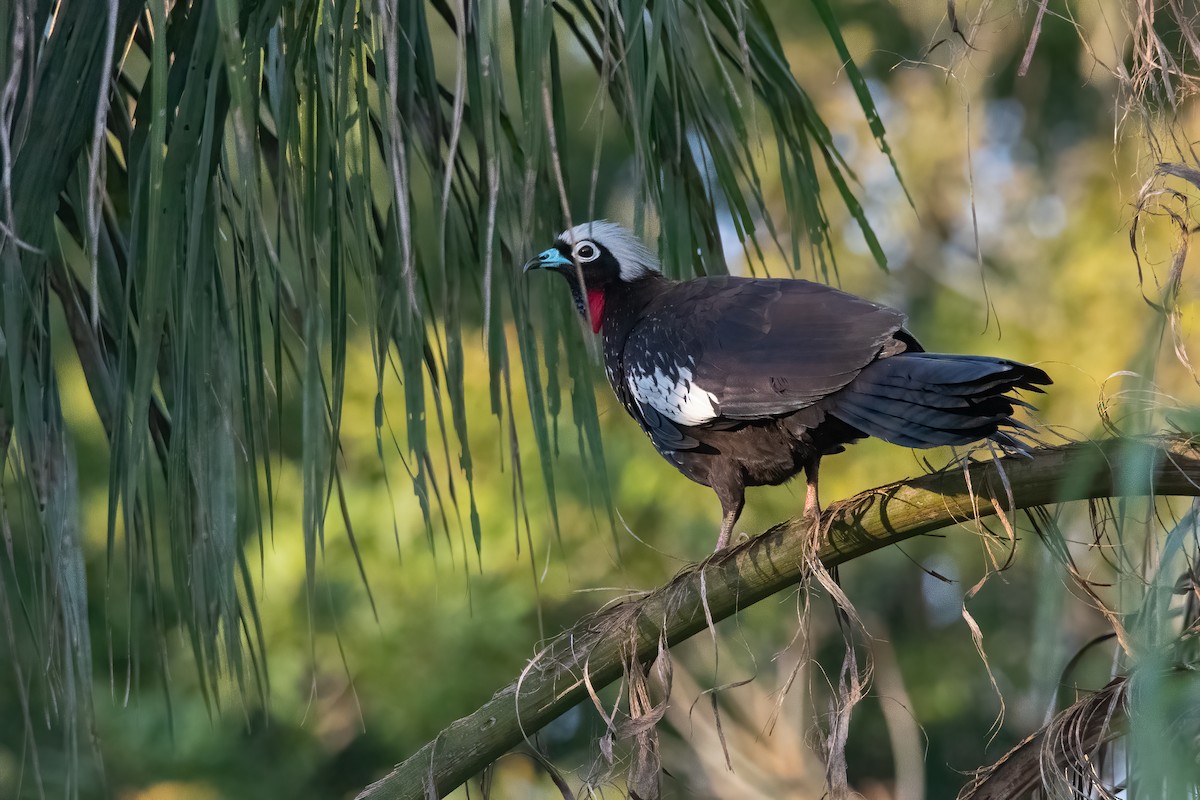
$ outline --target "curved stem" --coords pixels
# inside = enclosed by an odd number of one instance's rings
[[[646,595],[620,603],[587,617],[549,642],[516,679],[475,712],[450,724],[435,738],[359,795],[359,800],[394,800],[444,795],[593,692],[617,679],[635,651],[639,661],[654,657],[661,642],[670,647],[706,628],[706,609],[714,623],[803,580],[806,530],[801,521],[793,519],[682,571],[667,584]],[[1050,503],[1115,496],[1183,495],[1200,497],[1200,443],[1174,437],[1112,440],[1038,449],[1029,458],[1013,457],[948,470],[876,488],[830,506],[821,520],[829,529],[819,555],[826,567],[833,567],[893,543],[962,522]]]

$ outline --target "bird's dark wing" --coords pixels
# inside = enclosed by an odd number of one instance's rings
[[[651,409],[677,425],[696,426],[782,415],[810,406],[847,385],[867,365],[880,356],[919,347],[902,329],[906,318],[900,312],[820,284],[805,281],[719,277],[679,283],[662,293],[648,309],[625,343],[623,363],[629,390],[640,406]]]

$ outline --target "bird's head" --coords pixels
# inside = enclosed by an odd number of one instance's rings
[[[660,273],[659,262],[638,237],[620,225],[603,219],[574,226],[559,235],[553,246],[526,263],[524,270],[544,269],[556,272],[566,278],[576,307],[582,317],[590,317],[594,331],[599,332],[604,320],[605,300],[609,291],[622,284],[629,284]]]

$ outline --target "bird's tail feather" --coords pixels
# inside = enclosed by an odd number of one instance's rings
[[[1028,403],[1009,394],[1014,390],[1042,391],[1037,386],[1051,384],[1050,378],[1040,369],[1012,361],[982,356],[965,356],[919,352],[901,354],[875,361],[838,394],[829,412],[867,434],[901,446],[925,448],[941,445],[961,445],[991,437],[1003,446],[1014,440],[998,428],[1028,429],[1012,417],[1015,406],[1031,407]]]

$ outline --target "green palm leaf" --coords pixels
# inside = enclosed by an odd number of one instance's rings
[[[523,509],[523,481],[536,472],[549,497],[550,522],[557,536],[556,462],[562,427],[568,423],[612,522],[588,347],[569,308],[543,313],[555,303],[546,288],[521,281],[516,266],[552,231],[609,211],[617,193],[629,193],[639,228],[661,231],[667,269],[678,274],[725,268],[721,219],[761,256],[761,232],[780,243],[787,236],[797,268],[804,245],[818,264],[831,264],[828,219],[819,191],[826,175],[883,265],[883,254],[850,187],[854,179],[790,69],[763,3],[705,0],[613,3],[117,3],[117,70],[110,82],[101,75],[106,29],[80,4],[16,3],[0,16],[0,61],[9,87],[4,141],[13,155],[6,186],[0,264],[0,436],[10,473],[6,491],[20,492],[37,512],[12,521],[17,536],[36,544],[40,580],[31,585],[0,584],[0,610],[10,637],[30,638],[32,654],[14,664],[18,683],[58,697],[70,751],[77,754],[86,736],[93,648],[90,646],[79,490],[51,349],[80,365],[109,442],[108,561],[102,576],[110,612],[152,621],[159,652],[151,657],[134,641],[114,641],[121,670],[163,656],[167,632],[182,628],[192,647],[202,689],[219,704],[230,677],[242,694],[266,695],[266,654],[246,541],[267,536],[304,536],[310,610],[332,501],[354,531],[341,486],[341,441],[346,387],[369,381],[377,397],[376,444],[380,456],[394,446],[407,465],[431,547],[436,528],[468,528],[477,556],[482,544],[470,431],[488,425],[507,444],[519,526],[531,522]],[[295,454],[303,468],[303,532],[276,530],[273,508],[283,454]],[[464,351],[487,348],[493,420],[467,419]],[[101,88],[111,95],[105,119],[103,179],[98,201],[87,193],[89,124]],[[755,160],[773,145],[784,184],[782,212],[769,206]],[[622,184],[594,169],[605,149],[625,152],[632,182]],[[881,148],[884,133],[860,74],[847,66],[860,103]],[[375,375],[354,374],[348,355],[356,339],[371,342]],[[828,4],[815,4],[838,52],[846,53]],[[400,391],[405,420],[386,419],[382,397]],[[514,420],[532,419],[533,443],[518,441]],[[68,341],[60,344],[50,313],[63,313]],[[574,410],[569,423],[560,419],[567,390]],[[12,551],[4,557],[7,575],[16,574]],[[85,220],[98,220],[94,244]]]

